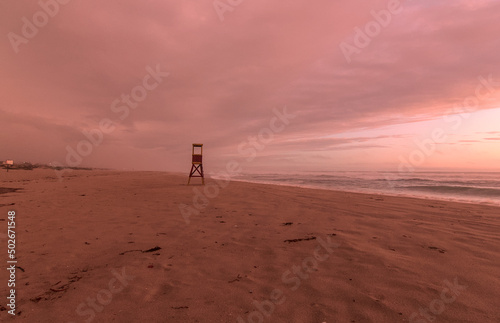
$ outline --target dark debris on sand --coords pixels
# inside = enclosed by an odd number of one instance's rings
[[[11,193],[11,192],[15,192],[19,190],[21,190],[21,188],[12,188],[0,187],[0,194]]]
[[[293,242],[298,242],[303,241],[314,240],[317,238],[314,236],[310,237],[302,238],[295,239],[292,239],[284,240],[284,242],[292,243]]]
[[[129,250],[119,253],[119,255],[124,255],[124,254],[129,252],[133,252],[137,251],[138,252],[147,253],[157,251],[162,249],[161,247],[157,246],[146,250],[135,249],[133,250]]]

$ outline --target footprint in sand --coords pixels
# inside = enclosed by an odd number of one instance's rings
[[[429,246],[428,249],[434,250],[438,250],[440,253],[444,253],[447,252],[443,249],[437,248],[439,247]]]

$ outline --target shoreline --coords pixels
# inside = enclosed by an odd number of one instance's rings
[[[314,189],[337,192],[340,193],[344,192],[349,193],[358,194],[377,195],[391,197],[395,197],[410,198],[434,201],[454,202],[459,203],[477,205],[485,205],[489,206],[500,207],[500,201],[496,203],[487,201],[480,201],[466,200],[457,198],[447,197],[429,197],[422,195],[413,194],[409,193],[395,193],[391,194],[390,192],[378,192],[366,190],[367,191],[358,191],[354,190],[322,187],[312,185],[308,185],[280,183],[274,183],[256,180],[232,179],[232,181],[239,182],[257,184],[276,186],[280,186],[293,187],[307,189]],[[210,178],[217,181],[217,178]]]
[[[364,195],[374,195],[382,197],[406,198],[427,201],[456,203],[461,204],[496,207],[500,208],[500,202],[497,203],[491,202],[470,201],[444,197],[431,197],[401,193],[396,193],[392,194],[388,192],[355,191],[355,190],[322,187],[311,185],[307,185],[280,183],[274,183],[256,180],[236,179],[232,178],[229,182],[236,182],[260,185],[266,185],[271,186],[296,188],[310,190],[317,190],[338,193],[344,193]],[[75,171],[80,172],[101,172],[113,174],[123,173],[138,174],[143,173],[148,174],[167,175],[181,178],[185,178],[187,183],[188,174],[183,172],[161,171],[135,170],[123,170],[100,168],[88,168],[82,167],[80,168],[69,168],[65,169],[68,175]],[[55,174],[60,170],[55,170],[51,168],[36,168],[33,170],[15,169],[14,172],[25,172],[28,174],[34,171],[52,172]],[[22,191],[22,188],[0,187],[6,191],[0,191],[0,194],[9,193],[13,189]],[[216,182],[221,180],[221,178],[206,176],[206,179]],[[195,183],[190,187],[196,187],[200,186]],[[2,176],[0,176],[0,183],[2,183]]]
[[[318,186],[305,184],[295,184],[261,181],[257,180],[232,178],[231,182],[238,182],[256,184],[276,186],[294,187],[298,188],[329,191],[341,193],[343,192],[355,194],[380,195],[380,196],[410,198],[419,199],[429,201],[439,201],[459,203],[475,205],[480,205],[500,207],[500,201],[496,202],[475,200],[468,200],[464,198],[456,197],[438,196],[440,195],[433,196],[429,193],[425,194],[397,192],[392,193],[387,191],[379,191],[367,189],[365,190],[361,189],[357,190],[356,188],[351,189],[345,188],[346,189],[332,187],[332,188]],[[188,173],[183,172],[163,171],[133,170],[123,170],[103,168],[72,167],[68,167],[61,169],[56,169],[47,165],[43,165],[33,169],[36,170],[43,170],[52,171],[56,174],[61,171],[64,178],[64,173],[69,174],[74,171],[87,171],[114,172],[118,173],[122,172],[131,173],[151,173],[164,174],[188,178]],[[211,177],[207,174],[206,179],[217,181],[222,179],[215,177]],[[490,172],[470,172],[475,173],[494,174],[499,172],[492,171]],[[11,171],[28,171],[24,169],[11,169]],[[243,174],[247,176],[252,174]],[[0,183],[2,177],[0,175]]]

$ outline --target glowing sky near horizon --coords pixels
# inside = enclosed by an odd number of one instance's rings
[[[5,1],[0,4],[0,34],[4,35],[0,53],[2,101],[0,107],[0,159],[67,164],[68,147],[76,151],[79,143],[87,139],[83,133],[97,129],[103,119],[113,120],[115,128],[87,155],[82,157],[79,166],[131,169],[189,171],[191,142],[205,143],[205,170],[212,171],[222,170],[230,159],[240,162],[245,171],[356,170],[397,170],[403,160],[415,162],[422,153],[424,158],[413,165],[416,170],[500,170],[500,37],[500,2],[492,0],[422,1],[320,1],[316,2],[245,0],[232,7],[226,0],[188,1],[73,0],[54,8],[55,0]],[[148,78],[146,97],[126,113],[115,102],[142,85],[152,68],[168,74],[156,86],[154,78]],[[267,142],[259,141],[259,133],[267,138],[275,109],[281,112],[284,108],[295,117]],[[26,21],[33,23],[34,15],[38,22],[36,35],[26,35]],[[425,148],[435,131],[441,131],[443,140]],[[45,24],[40,2],[54,12]],[[373,11],[381,20],[380,32],[365,29],[376,25]],[[258,150],[250,143],[252,136],[257,138]],[[346,59],[345,48],[355,48]],[[391,6],[398,9],[396,14],[388,11]],[[248,158],[253,148],[257,157]]]

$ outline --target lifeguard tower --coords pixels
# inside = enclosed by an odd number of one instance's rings
[[[188,181],[188,186],[190,183],[190,181],[192,177],[201,177],[203,186],[204,184],[204,177],[202,160],[202,156],[203,144],[192,144],[192,165]]]

